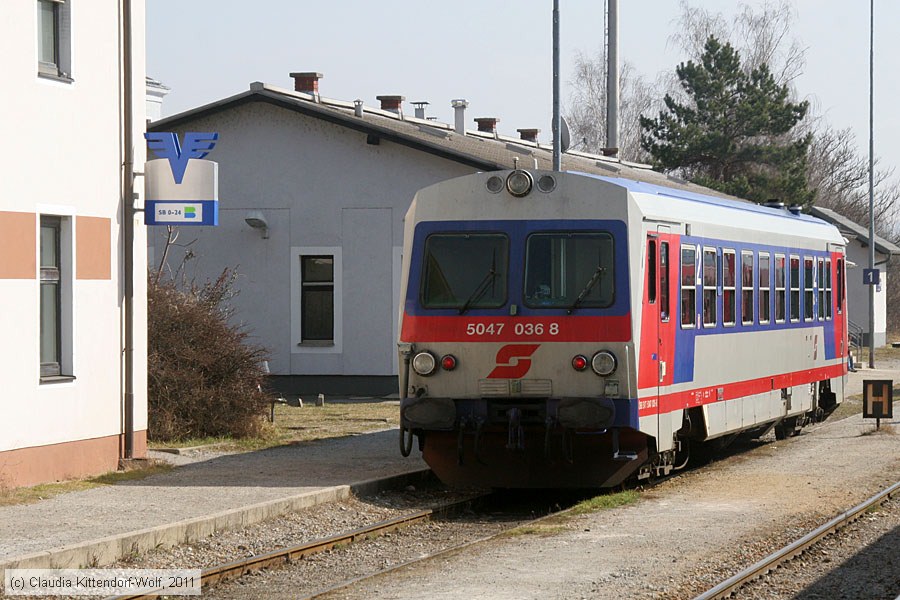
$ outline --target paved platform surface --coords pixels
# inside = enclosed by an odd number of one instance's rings
[[[189,455],[175,458],[183,465],[170,472],[130,482],[64,494],[34,504],[0,507],[0,574],[4,568],[78,567],[87,564],[106,565],[129,552],[196,539],[220,529],[237,527],[318,503],[337,500],[378,485],[372,481],[422,472],[427,466],[416,454],[404,459],[399,452],[396,429],[349,437],[326,440],[239,454],[209,455],[194,463]]]

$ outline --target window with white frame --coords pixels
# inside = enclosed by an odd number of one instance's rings
[[[67,80],[71,79],[71,0],[37,0],[37,7],[38,75]]]
[[[825,263],[823,257],[817,257],[817,264],[818,300],[818,317],[820,321],[824,321],[826,318],[826,302],[825,298],[826,294],[825,283]]]
[[[312,343],[334,342],[334,257],[322,255],[303,255],[301,259],[301,343]]]
[[[693,328],[696,323],[696,250],[694,246],[681,246],[681,326],[684,328]]]
[[[754,321],[754,256],[752,251],[741,251],[741,264],[742,274],[741,279],[742,301],[742,325],[752,325]]]
[[[774,271],[775,277],[775,319],[776,323],[784,323],[786,319],[786,280],[785,276],[786,258],[784,254],[775,254],[775,267]]]
[[[800,256],[790,255],[790,322],[798,322],[800,319]]]
[[[759,252],[759,295],[759,320],[761,324],[768,324],[770,320],[770,254],[767,252]]]
[[[805,321],[812,321],[815,317],[814,309],[815,287],[815,276],[814,259],[811,257],[804,257],[804,310],[803,317]]]
[[[824,286],[825,290],[825,319],[830,321],[833,317],[833,312],[832,305],[833,301],[832,296],[832,263],[830,258],[825,258],[824,277],[824,283],[820,279],[820,286]]]
[[[703,248],[703,323],[704,327],[714,327],[717,323],[717,277],[718,273],[717,264],[717,253],[716,249],[710,248]]]
[[[725,326],[734,326],[736,317],[736,255],[734,249],[723,249],[723,322]]]

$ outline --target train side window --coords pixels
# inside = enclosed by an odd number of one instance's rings
[[[800,318],[800,256],[790,255],[790,299],[790,322],[799,322]]]
[[[774,271],[775,281],[775,323],[784,323],[786,318],[786,293],[785,266],[786,257],[782,254],[775,254],[775,267]]]
[[[657,265],[656,240],[649,240],[648,245],[647,261],[648,271],[648,299],[650,304],[655,304],[657,296],[657,280],[656,269]]]
[[[669,242],[661,242],[659,256],[660,260],[659,265],[660,270],[659,285],[660,317],[662,321],[668,321],[670,312],[669,301],[669,263],[668,258],[669,246]]]
[[[754,257],[752,251],[741,251],[742,266],[741,288],[742,290],[742,325],[752,325],[754,321],[753,309],[754,303],[754,282],[753,267]]]
[[[703,298],[703,323],[704,327],[714,327],[717,323],[717,253],[715,249],[707,248],[703,248]]]
[[[826,306],[825,295],[826,297],[825,265],[823,257],[817,257],[817,278],[818,310],[818,319],[823,322],[826,318]]]
[[[815,295],[814,282],[815,278],[814,259],[811,257],[804,257],[804,308],[803,317],[805,321],[811,321],[815,318],[814,307],[814,299]]]
[[[824,284],[825,290],[825,316],[826,320],[831,320],[833,316],[832,276],[832,262],[830,258],[826,258],[824,270],[825,280]]]
[[[759,320],[761,324],[768,324],[770,320],[770,254],[761,252],[759,255]]]
[[[693,328],[696,324],[696,248],[693,246],[681,246],[681,326],[684,328]]]
[[[735,296],[736,288],[736,258],[735,250],[731,249],[723,249],[723,322],[725,326],[735,326],[735,314],[736,300]]]
[[[844,285],[844,263],[843,259],[838,259],[837,264],[837,310],[838,314],[843,314]]]

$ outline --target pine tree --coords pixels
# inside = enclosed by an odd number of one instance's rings
[[[765,63],[748,71],[743,70],[739,53],[728,43],[722,44],[712,35],[707,41],[699,64],[691,61],[678,65],[676,73],[685,98],[683,104],[668,94],[664,98],[665,108],[656,119],[641,117],[641,145],[653,158],[655,165],[667,171],[676,170],[695,183],[758,202],[779,199],[789,204],[811,204],[814,194],[806,183],[806,160],[811,137],[792,135],[793,127],[805,117],[809,102],[791,103],[788,86],[777,84]]]

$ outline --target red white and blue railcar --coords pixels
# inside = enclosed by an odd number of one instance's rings
[[[741,433],[790,435],[810,419],[825,417],[843,398],[847,348],[844,239],[832,225],[798,212],[626,179],[573,173],[515,170],[465,176],[425,188],[417,194],[406,217],[401,292],[400,338],[401,450],[408,455],[416,438],[426,461],[445,483],[499,487],[613,487],[631,476],[661,475],[685,465],[691,446],[729,440]]]

